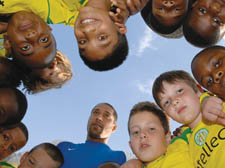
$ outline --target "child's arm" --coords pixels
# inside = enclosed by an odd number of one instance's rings
[[[204,99],[201,105],[202,109],[202,120],[207,124],[219,124],[225,126],[225,113],[223,111],[223,104],[222,106],[223,101],[219,98],[214,96],[207,97],[209,98]]]
[[[139,160],[137,159],[133,159],[129,160],[120,167],[121,168],[142,168],[143,163]]]
[[[142,10],[148,2],[150,0],[125,0],[128,8],[129,12],[130,15],[134,15]]]

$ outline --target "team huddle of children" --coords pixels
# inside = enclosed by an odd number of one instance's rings
[[[129,144],[137,159],[130,160],[121,167],[144,167],[148,168],[153,167],[163,168],[170,167],[222,168],[225,163],[223,158],[225,142],[225,116],[224,112],[225,90],[225,46],[213,46],[221,40],[225,33],[225,0],[219,0],[84,0],[31,0],[27,1],[15,0],[7,0],[0,8],[0,30],[2,43],[0,43],[0,134],[0,161],[25,145],[28,140],[28,131],[25,125],[21,122],[27,110],[27,101],[25,95],[17,88],[22,84],[28,93],[33,94],[53,88],[59,88],[72,77],[71,65],[67,57],[57,49],[56,41],[48,24],[64,24],[74,27],[74,34],[78,43],[80,57],[89,68],[98,71],[106,71],[117,67],[122,64],[128,54],[128,43],[125,35],[127,31],[125,24],[128,18],[140,11],[145,23],[156,33],[167,38],[178,38],[184,36],[188,42],[195,46],[205,48],[194,57],[191,64],[192,72],[199,86],[187,72],[180,70],[166,72],[158,76],[153,85],[153,96],[157,105],[150,102],[140,102],[131,109],[128,122],[128,130],[130,138]],[[48,167],[57,168],[63,164],[63,156],[57,147],[49,143],[42,143],[33,148],[30,152],[23,155],[19,167]],[[181,135],[171,138],[167,116],[182,124]],[[0,167],[14,167],[8,163],[2,161]],[[94,14],[95,18],[89,17]]]

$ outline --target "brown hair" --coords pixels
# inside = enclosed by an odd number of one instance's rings
[[[151,113],[152,113],[159,118],[160,121],[162,126],[164,129],[165,134],[167,134],[169,131],[169,122],[167,117],[164,113],[158,106],[151,102],[145,101],[147,102],[140,102],[134,105],[130,112],[129,118],[128,121],[128,131],[130,136],[130,128],[129,126],[132,115],[133,117],[136,114],[140,113],[144,111]]]
[[[191,77],[189,73],[182,70],[173,70],[175,71],[170,71],[163,73],[155,79],[152,90],[153,96],[157,104],[160,106],[160,101],[159,94],[164,92],[163,82],[167,82],[171,84],[174,84],[175,82],[182,81],[184,82],[192,88],[196,92],[198,92],[198,89],[196,81]]]

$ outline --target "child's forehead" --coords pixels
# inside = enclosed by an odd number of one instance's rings
[[[141,124],[143,124],[144,121],[146,126],[153,125],[157,123],[158,120],[159,122],[159,117],[157,115],[150,111],[144,110],[145,111],[140,111],[137,113],[131,116],[129,126],[130,124],[131,128],[137,126]]]

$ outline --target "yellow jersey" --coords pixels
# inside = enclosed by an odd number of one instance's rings
[[[181,136],[175,137],[177,138],[172,139],[170,145],[168,146],[166,154],[163,155],[154,161],[150,163],[146,166],[142,166],[145,168],[194,168],[193,163],[191,159],[189,151],[188,140],[187,135],[191,133],[190,129],[188,129],[184,131]]]
[[[63,24],[67,25],[74,26],[76,20],[79,13],[79,9],[86,5],[87,1],[89,0],[7,0],[9,1],[4,1],[4,5],[0,5],[0,14],[5,14],[14,13],[20,11],[29,11],[34,13],[38,15],[43,19],[44,19],[46,23],[51,24]]]
[[[225,165],[225,135],[225,127],[216,124],[212,125],[207,125],[200,121],[197,126],[193,129],[192,130],[192,134],[188,137],[189,139],[189,148],[191,157],[194,163],[195,168],[223,168]],[[203,93],[200,98],[200,103],[207,96],[211,96],[207,93]]]

